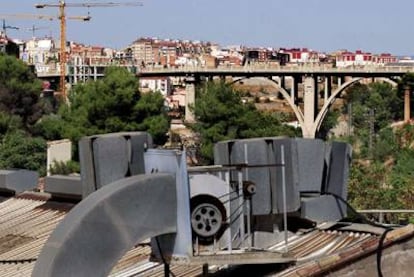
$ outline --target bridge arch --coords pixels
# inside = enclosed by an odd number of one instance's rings
[[[379,77],[375,78],[375,81],[381,81],[389,84],[393,87],[397,87],[398,85],[399,84],[395,81],[389,78],[382,77]]]
[[[358,77],[350,80],[341,85],[341,86],[334,91],[324,104],[317,116],[315,120],[314,125],[311,132],[314,134],[319,130],[322,123],[330,107],[334,102],[336,99],[342,92],[356,83],[359,82],[365,78],[362,77]],[[374,79],[374,82],[381,81],[389,84],[394,87],[398,86],[397,82],[388,78],[380,77]]]
[[[305,132],[304,114],[294,102],[289,92],[285,89],[275,80],[268,78],[258,76],[256,77],[243,77],[232,82],[229,84],[234,84],[238,82],[242,81],[246,79],[256,79],[265,80],[269,83],[272,84],[288,103],[292,109],[301,127],[304,137],[314,137],[319,129],[330,107],[341,93],[348,88],[366,78],[361,77],[357,77],[350,80],[344,83],[338,88],[333,92],[332,92],[330,96],[325,102],[315,119],[313,124],[310,129],[310,130]],[[374,83],[379,81],[387,83],[394,87],[398,86],[397,82],[391,79],[383,77],[378,77],[374,79]]]
[[[238,79],[230,83],[231,85],[246,79],[256,79],[265,80],[275,87],[277,90],[283,97],[288,103],[289,105],[292,109],[301,127],[302,126],[304,125],[304,114],[294,102],[288,91],[282,87],[280,85],[277,81],[274,80],[269,78],[262,77],[256,76],[258,77],[244,77],[240,79]]]

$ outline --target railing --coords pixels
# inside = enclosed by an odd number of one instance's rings
[[[414,214],[414,210],[397,209],[393,210],[387,209],[374,209],[370,210],[358,210],[356,211],[362,214],[377,215],[379,223],[384,223],[384,215],[388,214],[392,215],[399,214]]]
[[[137,72],[146,73],[165,73],[169,72],[174,73],[190,72],[192,73],[201,72],[199,73],[208,72],[232,72],[236,73],[267,72],[272,72],[276,73],[280,72],[289,73],[315,72],[324,73],[401,73],[414,72],[414,66],[376,66],[354,67],[335,67],[335,68],[325,65],[316,65],[282,66],[266,65],[230,66],[209,67],[195,66],[186,66],[174,68],[174,67],[167,68],[151,67],[140,68]]]

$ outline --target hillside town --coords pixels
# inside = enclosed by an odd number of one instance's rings
[[[222,46],[217,43],[192,40],[166,39],[143,37],[137,39],[123,49],[119,50],[101,46],[93,46],[71,41],[66,43],[66,86],[71,86],[91,80],[95,80],[103,76],[105,68],[109,66],[116,66],[127,67],[131,72],[135,73],[141,70],[151,69],[196,67],[201,68],[239,68],[248,67],[252,65],[279,68],[283,67],[316,66],[343,68],[358,68],[392,66],[412,66],[414,62],[410,57],[401,57],[388,53],[372,53],[361,50],[350,51],[346,50],[339,50],[331,53],[305,48],[248,47],[240,45]],[[59,77],[61,69],[60,58],[61,53],[60,42],[50,37],[36,38],[25,40],[10,38],[3,32],[0,37],[0,51],[12,54],[31,66],[37,77],[45,81],[45,89],[59,93]],[[185,105],[185,89],[182,85],[182,79],[174,77],[141,77],[139,80],[141,92],[158,91],[166,98],[167,103],[172,110],[182,109]]]
[[[299,47],[298,48],[268,47],[259,46],[253,47],[240,45],[222,46],[217,43],[192,40],[164,39],[143,37],[137,39],[123,49],[119,50],[108,48],[104,46],[93,46],[71,41],[67,42],[66,51],[67,56],[68,76],[69,82],[75,84],[100,75],[102,67],[113,65],[118,66],[127,66],[136,71],[145,68],[161,68],[198,67],[212,68],[223,67],[241,67],[253,64],[265,64],[269,66],[282,66],[321,65],[340,68],[353,67],[380,66],[397,64],[401,65],[414,63],[410,57],[401,57],[388,53],[372,53],[361,50],[350,51],[345,49],[327,53],[312,49]],[[25,41],[7,37],[3,32],[0,36],[0,51],[12,53],[33,67],[39,77],[51,76],[59,74],[60,48],[60,42],[52,38],[33,38]],[[164,94],[169,92],[161,90]]]
[[[284,11],[288,18],[295,18],[301,30],[288,30],[300,39],[288,46],[290,40],[274,30],[286,33],[288,29],[272,22],[271,28],[260,27],[265,16],[250,15],[253,6],[247,5],[248,17],[235,8],[244,1],[234,1],[231,8],[220,2],[220,9],[210,2],[192,3],[200,14],[218,19],[222,10],[225,20],[213,28],[235,37],[234,29],[248,29],[226,15],[233,13],[252,26],[248,34],[238,38],[245,43],[250,35],[254,45],[222,45],[219,41],[199,40],[206,31],[202,25],[194,34],[174,22],[170,27],[184,32],[185,39],[167,29],[166,37],[142,37],[135,35],[117,49],[106,44],[122,41],[117,35],[138,30],[142,22],[162,21],[162,29],[170,22],[162,17],[162,12],[173,14],[179,3],[165,2],[144,11],[151,19],[144,21],[139,13],[123,17],[135,20],[113,31],[103,24],[87,35],[100,35],[104,45],[88,45],[79,35],[87,29],[73,28],[77,42],[66,39],[65,7],[88,8],[87,16],[71,17],[89,22],[89,7],[139,6],[143,4],[89,1],[82,3],[61,0],[37,5],[36,8],[58,7],[60,24],[60,38],[35,36],[35,24],[30,39],[13,38],[5,29],[19,29],[5,24],[0,32],[0,262],[0,277],[21,276],[45,277],[64,276],[154,276],[221,277],[244,276],[411,276],[414,268],[414,149],[414,56],[401,56],[400,51],[414,52],[391,47],[386,42],[407,46],[400,37],[394,40],[375,22],[375,30],[381,31],[381,42],[361,34],[361,43],[347,44],[346,32],[337,24],[335,32],[345,40],[325,34],[326,41],[316,45],[307,35],[311,27],[300,21],[297,2],[291,12]],[[203,20],[191,19],[188,3],[177,12],[187,26]],[[280,19],[273,11],[281,9],[270,1],[256,6],[271,13],[269,17]],[[325,4],[316,8],[323,11],[323,23],[335,21],[324,16],[340,14],[324,9]],[[264,38],[278,38],[280,45],[261,45]],[[104,18],[108,23],[123,18],[110,12]],[[372,51],[364,39],[379,47],[394,50]],[[305,44],[332,47],[332,51],[313,49]],[[304,8],[314,21],[317,14]],[[142,29],[154,35],[148,23]],[[254,40],[255,30],[262,40]],[[351,49],[335,49],[347,45]],[[204,35],[211,40],[219,37]],[[207,5],[215,8],[209,13]]]

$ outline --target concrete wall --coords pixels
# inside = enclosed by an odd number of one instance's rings
[[[67,139],[62,139],[64,140],[51,141],[47,142],[47,174],[49,177],[50,173],[50,169],[53,165],[55,161],[62,162],[66,162],[72,159],[72,145],[71,141]]]

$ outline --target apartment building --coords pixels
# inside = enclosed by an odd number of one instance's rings
[[[153,40],[149,38],[140,38],[132,43],[129,47],[131,50],[133,56],[137,63],[143,66],[150,65],[154,65],[155,63],[153,48]]]
[[[169,77],[141,77],[139,80],[140,91],[144,93],[151,92],[159,92],[165,97],[171,95],[172,89],[172,85],[171,78]]]
[[[60,57],[59,53],[59,49],[56,48],[55,42],[53,39],[45,38],[42,39],[34,38],[27,41],[23,46],[19,55],[20,59],[29,64],[34,66],[36,71],[38,75],[59,74],[59,61]]]
[[[262,63],[271,64],[284,65],[290,61],[290,55],[288,54],[273,48],[247,48],[243,50],[244,54],[244,60],[243,64],[256,63]]]
[[[153,38],[139,38],[132,43],[129,47],[131,50],[132,55],[137,64],[143,67],[151,66],[160,67],[173,67],[199,63],[199,61],[195,62],[197,60],[203,55],[207,54],[211,51],[209,48],[211,44],[198,41],[161,39]]]
[[[292,63],[302,64],[315,63],[319,63],[321,60],[321,56],[322,54],[316,51],[306,48],[289,48],[291,49],[286,48],[282,48],[278,51],[281,53],[284,53],[288,55],[289,55],[289,62]]]
[[[344,50],[337,53],[336,56],[336,66],[339,67],[361,66],[380,65],[384,65],[390,63],[394,63],[398,62],[398,58],[388,53],[377,54],[373,54],[368,52],[364,52],[360,50],[356,50],[355,52],[352,52]]]

